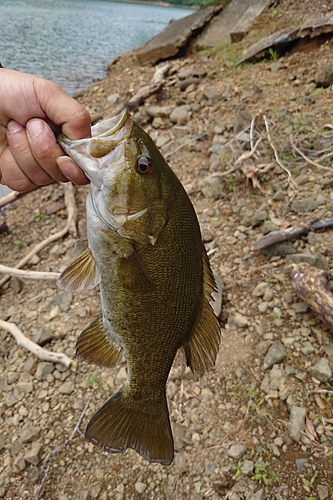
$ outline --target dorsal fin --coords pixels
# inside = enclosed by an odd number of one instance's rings
[[[212,300],[212,294],[216,289],[216,285],[207,254],[202,244],[202,251],[203,273],[204,285],[203,289],[204,293],[203,302],[202,313],[195,326],[187,343],[184,347],[187,362],[193,372],[202,374],[209,368],[214,366],[219,347],[221,333],[218,321],[210,304]]]
[[[89,248],[86,248],[80,256],[63,271],[57,281],[58,288],[68,291],[75,292],[81,291],[85,289],[93,289],[100,281],[100,275],[97,268],[95,260]],[[81,248],[86,245],[84,242],[79,240],[78,246]]]
[[[114,345],[104,327],[103,322],[102,314],[100,314],[86,329],[82,331],[77,340],[76,345],[76,353],[77,357],[89,362],[94,363],[100,366],[111,367],[115,366],[118,362],[122,352],[122,348]]]

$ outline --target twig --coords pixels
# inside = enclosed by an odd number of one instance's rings
[[[228,175],[233,172],[237,170],[241,169],[241,165],[243,161],[250,159],[253,156],[257,149],[262,139],[260,136],[251,150],[243,153],[236,161],[232,167],[228,170],[224,172],[214,172],[212,175],[215,177],[222,177]]]
[[[281,168],[287,172],[289,185],[296,192],[297,190],[297,185],[293,179],[292,175],[288,168],[283,165],[280,159],[277,151],[272,141],[268,122],[267,118],[264,114],[263,117],[266,129],[267,134],[267,138],[272,149],[274,153],[275,158],[278,164]]]
[[[27,192],[20,192],[14,191],[4,196],[0,199],[0,208],[10,203],[11,203],[19,198],[29,193]]]
[[[330,172],[333,173],[333,169],[325,166],[313,161],[309,158],[295,145],[293,141],[292,136],[290,136],[290,143],[293,149],[301,156],[310,164],[316,167]]]
[[[333,394],[333,391],[329,390],[322,389],[322,390],[311,391],[312,393],[325,394]]]
[[[41,272],[25,270],[21,270],[2,265],[0,263],[0,273],[5,273],[11,276],[14,276],[19,278],[23,278],[39,280],[57,280],[60,275],[60,273],[54,272]]]
[[[64,442],[51,452],[49,457],[48,460],[48,464],[41,483],[37,491],[35,498],[35,500],[38,500],[48,475],[54,457],[56,453],[58,453],[61,449],[72,441],[76,433],[80,435],[82,435],[81,430],[80,432],[79,428],[82,422],[84,416],[88,408],[91,401],[91,397],[90,397],[87,402],[82,412],[72,433],[70,437]]]
[[[1,328],[9,332],[15,339],[18,345],[23,347],[34,354],[40,359],[56,363],[60,363],[64,365],[68,368],[71,364],[72,360],[63,353],[57,353],[49,351],[41,347],[27,338],[19,328],[13,323],[8,322],[0,319],[0,328]]]
[[[63,187],[65,195],[65,200],[67,208],[67,222],[65,227],[60,231],[50,236],[35,246],[15,267],[18,269],[24,266],[33,256],[41,251],[50,244],[66,235],[69,231],[75,238],[77,235],[76,229],[77,209],[74,198],[74,188],[71,182],[67,183],[61,183]],[[8,281],[9,277],[7,274],[0,282],[0,288]]]

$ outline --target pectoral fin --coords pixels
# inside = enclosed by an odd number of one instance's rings
[[[77,340],[76,347],[76,353],[77,357],[100,366],[111,367],[115,366],[118,362],[122,352],[122,347],[116,347],[112,342],[104,327],[102,315],[101,313],[86,329],[82,331]]]
[[[214,278],[204,246],[203,245],[202,252],[204,282],[204,295],[202,312],[194,328],[188,341],[184,344],[183,348],[185,352],[186,360],[188,365],[194,373],[203,373],[209,368],[214,366],[219,347],[221,333],[218,321],[210,304],[212,300],[212,293],[217,290]]]
[[[142,259],[135,248],[133,246],[133,251],[129,257],[119,259],[118,263],[119,269],[118,271],[120,276],[122,277],[122,285],[126,288],[139,293],[143,293],[148,291],[152,291],[155,287],[155,285]]]
[[[77,292],[86,289],[93,289],[100,281],[100,276],[93,256],[89,248],[86,248],[84,252],[71,264],[63,271],[57,281],[58,288],[68,291]],[[84,245],[84,242],[80,244],[80,246]]]

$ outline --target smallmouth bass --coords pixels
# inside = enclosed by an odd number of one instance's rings
[[[165,390],[168,375],[178,349],[184,350],[187,364],[193,372],[202,373],[210,367],[214,366],[220,339],[220,327],[210,304],[215,287],[215,282],[201,237],[200,229],[194,209],[188,195],[152,140],[132,119],[128,111],[124,110],[121,114],[92,127],[92,138],[73,141],[62,135],[58,139],[61,146],[83,170],[91,182],[90,192],[87,198],[87,238],[79,241],[80,256],[64,270],[58,281],[59,288],[70,291],[78,291],[100,285],[102,312],[78,337],[75,354],[80,358],[103,367],[114,367],[124,352],[128,367],[128,377],[122,388],[107,401],[93,416],[86,429],[86,439],[108,452],[123,452],[130,447],[150,462],[170,464],[175,456]]]

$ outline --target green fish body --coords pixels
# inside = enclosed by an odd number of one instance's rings
[[[102,313],[78,338],[76,349],[78,357],[105,367],[114,367],[123,353],[127,359],[128,377],[122,388],[97,411],[87,426],[86,439],[110,452],[122,452],[131,447],[149,461],[169,464],[173,460],[174,448],[165,391],[166,381],[178,349],[184,349],[187,362],[193,372],[202,373],[208,368],[214,366],[220,338],[220,328],[210,304],[215,283],[201,238],[200,229],[194,209],[182,185],[149,136],[136,124],[126,110],[119,115],[93,127],[93,137],[85,140],[72,141],[64,136],[59,137],[59,143],[84,171],[91,181],[91,189],[87,199],[87,240],[81,241],[81,256],[64,271],[58,281],[59,287],[66,290],[77,291],[100,284]]]

